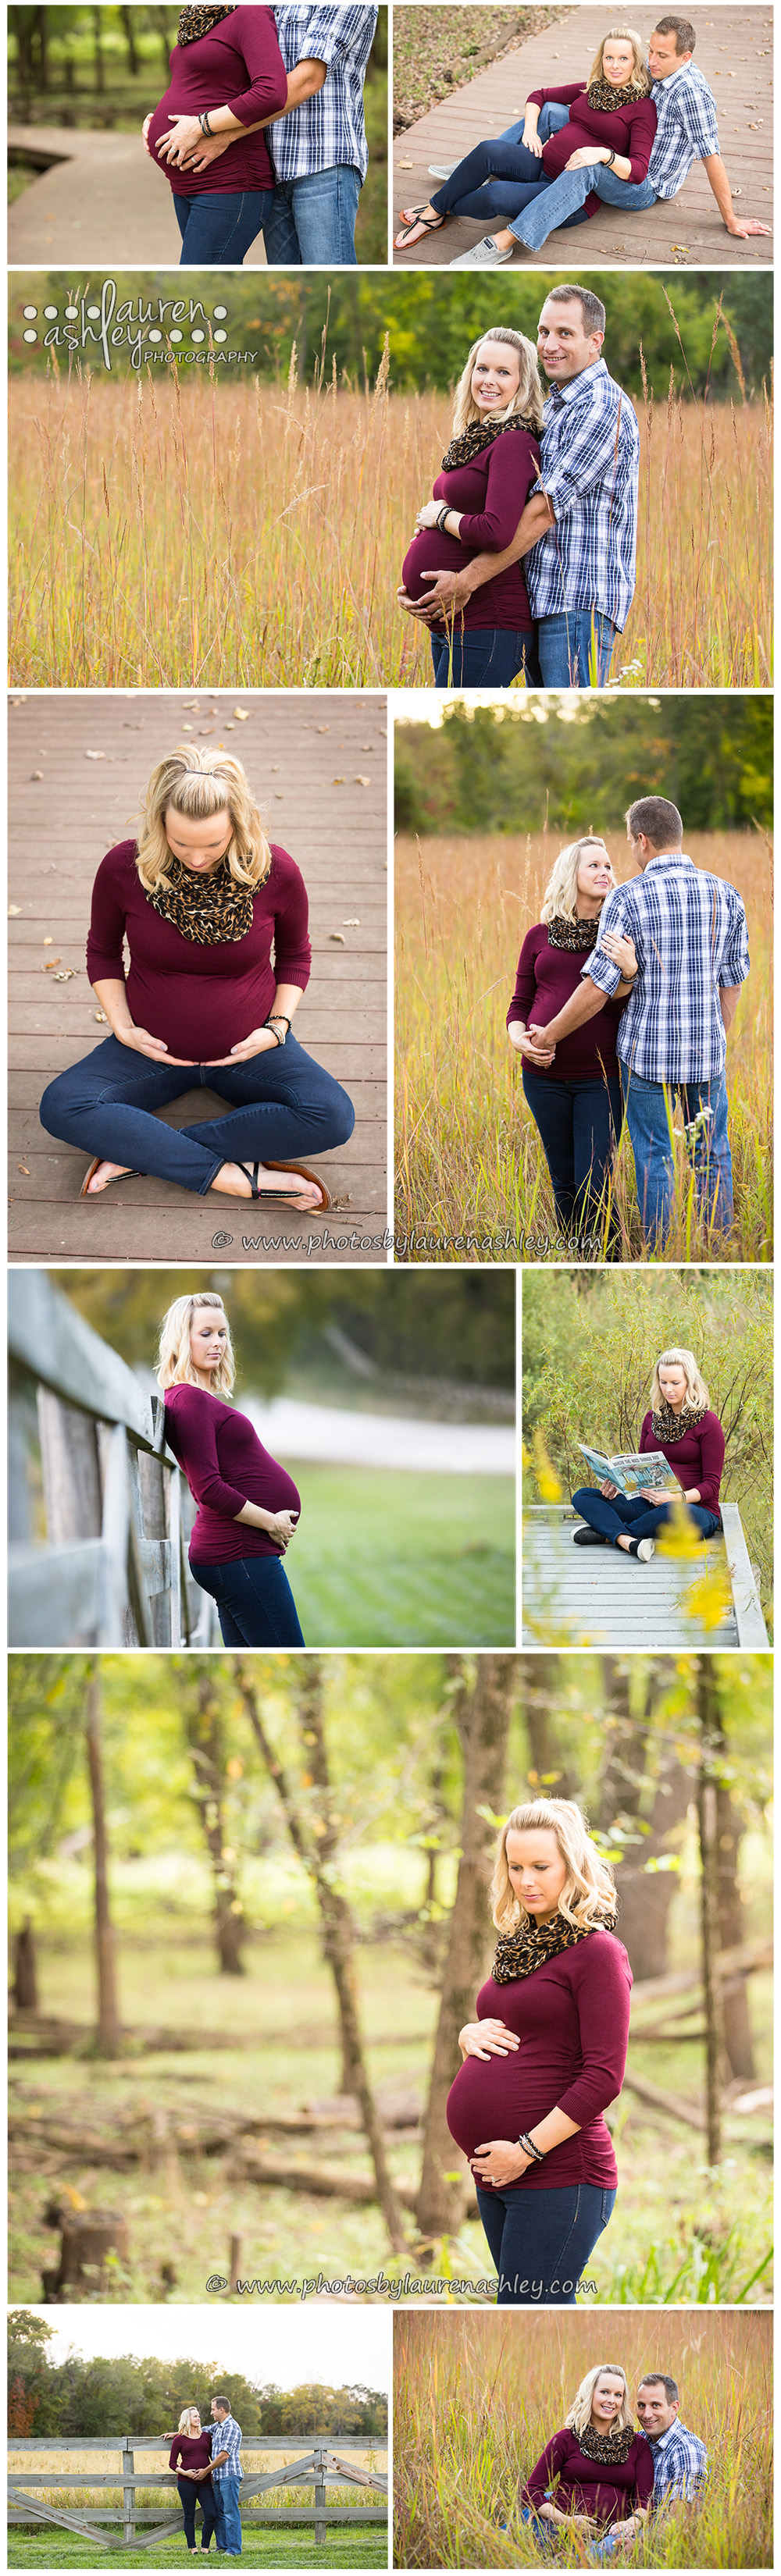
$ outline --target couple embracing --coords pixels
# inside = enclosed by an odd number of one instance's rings
[[[211,2424],[202,2427],[198,2407],[184,2408],[170,2451],[169,2466],[177,2475],[178,2490],[183,2509],[188,2554],[196,2554],[195,2517],[197,2500],[202,2504],[201,2551],[208,2554],[213,2534],[216,2555],[240,2559],[242,2552],[242,2534],[239,2504],[239,2491],[242,2472],[240,2453],[243,2432],[231,2413],[228,2397],[217,2395],[211,2401]]]

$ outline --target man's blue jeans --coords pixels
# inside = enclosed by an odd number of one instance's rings
[[[572,608],[540,619],[538,623],[538,660],[544,688],[602,687],[608,678],[617,629],[612,621],[600,611],[591,608],[577,609]]]
[[[274,265],[338,266],[356,265],[355,228],[361,188],[360,172],[354,165],[336,165],[331,168],[276,184],[264,230],[267,261]]]
[[[620,180],[605,164],[598,162],[574,171],[566,171],[538,193],[526,209],[510,220],[508,227],[528,249],[538,250],[552,231],[565,225],[582,208],[589,193],[595,191],[604,202],[629,214],[647,209],[656,202],[656,191],[648,179],[638,184]]]
[[[252,244],[263,229],[273,201],[271,190],[234,192],[207,191],[193,197],[174,194],[174,204],[183,244],[180,262],[181,266],[240,265]]]
[[[240,2481],[235,2475],[213,2479],[213,2493],[217,2511],[216,2544],[218,2552],[224,2555],[240,2557],[242,2553],[242,2533],[239,2506]]]
[[[701,1213],[719,1230],[729,1230],[733,1221],[733,1182],[728,1130],[728,1097],[724,1075],[707,1081],[676,1086],[644,1081],[622,1062],[621,1075],[626,1117],[633,1151],[638,1201],[649,1250],[662,1248],[670,1227],[674,1194],[674,1168],[669,1123],[695,1129],[688,1139],[695,1178],[696,1199]],[[702,1110],[710,1110],[710,1117],[700,1117]]]

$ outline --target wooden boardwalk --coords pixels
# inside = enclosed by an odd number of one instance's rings
[[[10,700],[9,795],[11,812],[9,1054],[10,1175],[9,1259],[13,1261],[210,1261],[216,1249],[237,1263],[386,1262],[382,1240],[387,1220],[387,719],[385,698],[362,693],[161,693],[40,693]],[[295,1019],[296,1036],[347,1089],[356,1107],[356,1127],[348,1145],[318,1158],[335,1204],[329,1216],[295,1221],[279,1204],[267,1211],[209,1193],[205,1200],[156,1178],[135,1177],[90,1203],[78,1199],[86,1158],[44,1134],[37,1114],[50,1076],[79,1060],[104,1036],[84,965],[91,887],[102,854],[132,830],[138,795],[157,759],[187,738],[236,751],[248,769],[270,837],[292,852],[309,887],[313,974]],[[162,1114],[176,1127],[220,1109],[220,1100],[201,1090]],[[76,970],[75,979],[59,985],[45,968],[55,957]]]
[[[393,209],[426,202],[437,183],[429,176],[429,164],[452,165],[482,139],[496,137],[521,115],[530,89],[585,77],[610,20],[604,9],[575,6],[558,23],[516,47],[430,111],[394,140]],[[538,253],[521,250],[496,276],[491,293],[498,297],[507,279],[531,267],[563,270],[576,277],[601,265],[628,267],[667,266],[729,268],[773,265],[773,238],[734,239],[724,228],[704,170],[696,163],[677,197],[630,218],[605,207],[582,228],[554,231]],[[717,102],[720,146],[739,214],[772,223],[773,21],[769,5],[738,9],[719,5],[707,21],[697,12],[696,64],[710,84]],[[498,218],[481,224],[463,218],[393,259],[400,266],[446,266],[485,232],[498,229]],[[499,302],[493,309],[511,319]]]
[[[736,1647],[768,1648],[768,1638],[736,1506],[723,1506],[724,1537],[700,1548],[695,1559],[682,1563],[658,1553],[646,1564],[613,1547],[576,1549],[573,1535],[582,1518],[571,1506],[535,1506],[524,1513],[522,1569],[522,1643],[591,1646],[644,1651]],[[712,1625],[686,1605],[696,1586],[700,1609],[703,1580],[713,1582],[716,1599],[725,1579],[725,1556],[730,1600],[723,1616]]]

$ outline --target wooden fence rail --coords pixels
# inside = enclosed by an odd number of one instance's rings
[[[107,2549],[117,2545],[112,2525],[121,2524],[121,2547],[142,2551],[182,2530],[181,2508],[168,2512],[136,2506],[136,2490],[159,2486],[170,2491],[176,2484],[173,2472],[135,2471],[135,2450],[169,2450],[174,2436],[131,2435],[95,2441],[24,2440],[9,2435],[9,2449],[24,2456],[41,2451],[66,2454],[65,2472],[50,2468],[44,2473],[8,2468],[8,2523],[16,2525],[33,2520],[86,2534],[94,2546]],[[340,2455],[348,2450],[387,2449],[386,2441],[341,2436],[338,2454],[326,2439],[293,2433],[287,2437],[259,2437],[249,2447],[262,2451],[289,2450],[291,2442],[311,2440],[312,2446],[303,2456],[267,2473],[243,2475],[240,2498],[243,2517],[249,2504],[275,2488],[291,2485],[313,2489],[314,2505],[266,2507],[252,2517],[254,2528],[292,2524],[314,2527],[315,2543],[322,2546],[333,2525],[354,2527],[387,2522],[388,2473],[367,2472]],[[42,2487],[74,2489],[122,2488],[122,2507],[96,2504],[77,2510],[46,2504],[36,2491]],[[66,2455],[95,2450],[105,2457],[115,2446],[121,2458],[117,2473],[69,2470]],[[353,2506],[341,2509],[328,2502],[328,2489],[344,2492],[347,2483],[379,2493],[385,2501],[376,2506]]]
[[[218,1635],[213,1602],[194,1584],[187,1561],[187,1541],[194,1516],[191,1496],[179,1465],[166,1446],[163,1402],[146,1394],[127,1365],[77,1313],[40,1270],[18,1270],[9,1281],[9,1643],[16,1647],[209,1645]],[[45,1542],[37,1544],[35,1485],[41,1479]]]

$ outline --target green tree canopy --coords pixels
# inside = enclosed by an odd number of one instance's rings
[[[583,694],[573,712],[567,699],[530,692],[493,707],[456,699],[446,706],[440,728],[412,720],[395,726],[396,828],[403,833],[537,833],[547,822],[564,832],[621,827],[628,803],[639,794],[664,793],[679,806],[687,831],[773,825],[773,699],[763,694],[713,698],[633,695],[631,705],[618,696]]]

